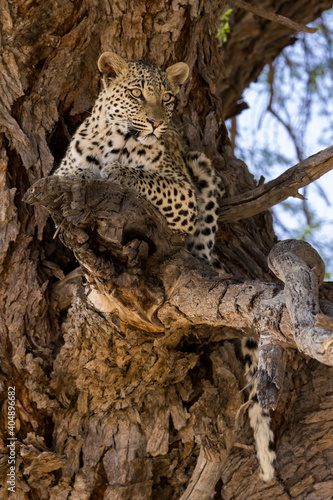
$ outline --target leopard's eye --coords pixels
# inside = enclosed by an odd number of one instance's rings
[[[136,88],[134,89],[130,89],[131,94],[136,98],[140,98],[142,95],[142,91],[140,89]]]
[[[169,102],[173,99],[173,95],[170,93],[165,93],[162,97],[162,101],[165,103]]]

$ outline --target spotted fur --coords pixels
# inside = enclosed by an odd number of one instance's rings
[[[274,448],[274,435],[271,428],[271,423],[269,411],[262,408],[259,404],[256,390],[257,388],[256,380],[250,384],[249,389],[248,399],[252,401],[248,411],[250,425],[253,429],[258,460],[260,465],[260,478],[266,482],[273,479],[275,473],[274,466],[274,462],[276,458],[276,454]],[[243,338],[241,346],[242,355],[245,366],[245,376],[247,383],[251,382],[257,371],[259,358],[258,357],[259,351],[257,341],[251,338]]]
[[[201,152],[189,151],[177,133],[169,124],[179,86],[188,78],[188,66],[184,63],[178,63],[163,71],[158,67],[141,62],[126,62],[118,55],[108,52],[100,57],[98,65],[103,77],[104,88],[98,98],[90,116],[83,122],[74,135],[64,158],[54,175],[75,175],[87,179],[107,179],[132,188],[149,201],[163,214],[172,230],[187,233],[187,246],[193,255],[208,260],[217,270],[221,266],[212,256],[218,217],[218,199],[223,193],[209,159]],[[254,383],[249,391],[252,404],[249,410],[250,422],[254,430],[258,459],[262,469],[261,478],[266,481],[273,477],[274,471],[272,464],[276,455],[271,448],[273,437],[270,427],[269,414],[258,405]],[[257,344],[246,339],[241,346],[249,381],[257,367]]]
[[[209,159],[202,153],[189,151],[177,133],[169,124],[179,86],[188,77],[188,66],[184,63],[178,63],[163,71],[158,67],[141,62],[126,62],[116,54],[104,53],[99,60],[99,67],[103,75],[104,88],[97,100],[91,114],[82,124],[74,135],[65,157],[54,175],[77,175],[85,179],[102,178],[133,188],[154,205],[164,216],[172,229],[192,235],[188,242],[189,247],[194,255],[210,260],[217,226],[218,197],[223,193],[219,190],[215,172]]]

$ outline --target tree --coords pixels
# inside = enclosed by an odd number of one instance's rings
[[[331,83],[332,59],[332,33],[333,21],[332,10],[328,10],[312,24],[319,30],[315,33],[300,33],[294,46],[287,46],[273,62],[265,67],[257,82],[251,85],[244,94],[244,98],[249,104],[249,109],[232,118],[232,143],[238,145],[234,155],[243,159],[258,179],[262,174],[266,179],[272,179],[284,171],[290,164],[295,163],[317,152],[320,147],[325,148],[332,144],[332,131],[329,106],[332,89]],[[331,246],[329,202],[329,177],[305,187],[300,192],[305,198],[301,200],[290,198],[273,208],[274,228],[280,238],[299,238],[304,239],[317,249],[325,261],[327,278],[329,279],[331,270]]]
[[[244,163],[234,157],[223,119],[242,111],[241,93],[292,39],[287,17],[298,23],[308,23],[331,5],[328,1],[265,2],[261,17],[244,12],[244,2],[233,1],[230,38],[220,49],[215,37],[220,16],[226,8],[225,2],[125,2],[48,0],[42,3],[3,2],[0,17],[2,26],[1,119],[1,306],[1,437],[3,446],[0,469],[3,485],[1,496],[7,499],[8,459],[14,456],[16,498],[64,499],[189,499],[224,498],[250,499],[285,498],[328,499],[332,490],[332,383],[332,287],[328,282],[320,287],[320,310],[318,294],[324,271],[321,259],[306,242],[276,242],[268,209],[332,167],[332,148],[304,161],[271,183],[257,186]],[[98,93],[99,80],[96,64],[100,52],[111,49],[129,59],[141,59],[164,67],[182,59],[190,65],[191,79],[181,92],[175,122],[193,149],[204,150],[214,163],[227,189],[228,197],[222,202],[217,250],[231,276],[220,278],[207,264],[191,257],[154,208],[129,190],[106,182],[46,177],[64,153],[71,134],[88,113]],[[261,348],[258,388],[261,404],[275,409],[273,421],[277,447],[277,480],[267,484],[260,483],[251,432],[244,416],[242,366],[229,339],[261,335]],[[275,22],[266,19],[272,9],[284,17]],[[13,432],[17,445],[7,448],[8,432]],[[15,406],[15,419],[7,409]],[[293,29],[308,29],[295,23]]]

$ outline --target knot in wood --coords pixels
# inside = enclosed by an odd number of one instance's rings
[[[268,257],[268,267],[274,272],[276,276],[284,282],[288,281],[291,277],[291,273],[299,271],[303,268],[307,267],[315,273],[318,286],[323,282],[325,274],[325,265],[322,259],[316,250],[308,243],[304,241],[289,239],[277,243],[271,251]]]

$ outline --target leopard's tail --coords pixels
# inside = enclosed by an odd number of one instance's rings
[[[250,425],[254,432],[254,436],[257,455],[260,467],[260,478],[266,482],[272,480],[275,474],[274,463],[276,458],[276,454],[274,450],[274,435],[271,427],[271,423],[269,411],[262,408],[259,404],[257,396],[257,384],[255,379],[249,386],[249,395],[248,399],[252,401],[248,411]],[[241,350],[245,365],[245,376],[248,383],[252,380],[257,370],[258,364],[258,345],[257,341],[251,338],[243,338],[241,345]]]

